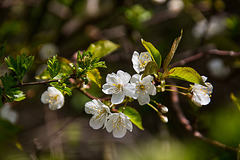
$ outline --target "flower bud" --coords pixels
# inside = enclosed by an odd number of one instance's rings
[[[167,113],[168,112],[168,108],[166,106],[162,105],[161,110],[162,113]]]
[[[166,116],[162,115],[160,117],[162,121],[162,122],[167,123],[168,122],[168,118]]]

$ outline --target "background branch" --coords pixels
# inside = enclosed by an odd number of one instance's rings
[[[184,126],[185,130],[189,132],[195,137],[205,142],[215,146],[221,148],[225,150],[234,152],[238,152],[238,149],[234,147],[230,146],[228,146],[220,142],[207,138],[204,136],[198,131],[193,129],[192,124],[191,126],[190,122],[185,116],[180,106],[179,101],[178,93],[176,92],[171,92],[172,105],[174,110],[175,110],[177,117],[182,125]],[[177,90],[177,88],[173,86],[171,87],[173,90]]]
[[[170,65],[173,67],[178,66],[182,66],[186,64],[197,60],[203,58],[207,55],[214,55],[227,56],[236,57],[240,56],[240,52],[229,51],[225,51],[216,49],[211,49],[205,52],[201,52],[199,53],[184,59],[179,61],[172,64]]]

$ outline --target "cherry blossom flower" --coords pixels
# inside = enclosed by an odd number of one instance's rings
[[[108,120],[106,124],[106,129],[109,133],[112,132],[114,137],[117,138],[121,138],[126,135],[127,129],[131,132],[132,132],[133,127],[129,117],[124,114],[125,113],[119,112],[121,113],[115,113],[111,114],[108,118]]]
[[[64,104],[64,97],[62,93],[57,89],[54,87],[48,87],[48,90],[43,93],[41,97],[41,99],[42,103],[47,104],[49,104],[49,108],[52,110],[60,109]]]
[[[192,86],[192,90],[191,90],[193,94],[191,99],[195,105],[196,104],[198,106],[206,105],[210,103],[211,99],[210,99],[213,88],[212,84],[208,82],[205,82],[207,79],[207,77],[203,76],[202,77],[202,78],[205,83],[206,86],[201,85],[199,84],[195,84]]]
[[[94,116],[90,119],[89,124],[93,129],[98,129],[104,126],[110,113],[110,111],[109,107],[104,104],[99,100],[95,100],[95,99],[91,101],[90,101],[85,104],[85,111],[87,114],[91,114]]]
[[[141,52],[140,56],[139,53],[136,51],[134,51],[132,58],[133,67],[136,72],[139,73],[145,70],[145,68],[148,62],[152,61],[151,54],[150,56],[149,52]]]
[[[129,81],[131,77],[127,72],[124,72],[120,70],[116,73],[118,74],[112,73],[107,75],[106,80],[107,84],[106,82],[102,87],[103,88],[102,91],[106,94],[112,94],[111,101],[114,104],[119,104],[124,101],[125,96],[130,96],[134,93],[132,91],[133,87],[129,82]]]
[[[142,105],[148,104],[150,101],[150,96],[148,95],[156,95],[156,89],[152,82],[153,78],[151,75],[149,75],[141,79],[141,76],[143,75],[136,74],[132,76],[131,80],[131,84],[134,86],[135,92],[133,96],[134,99],[138,99],[139,104]]]

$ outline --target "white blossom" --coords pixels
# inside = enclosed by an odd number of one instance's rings
[[[151,54],[150,56],[149,52],[141,52],[140,56],[139,53],[136,51],[134,51],[132,58],[133,67],[136,72],[139,73],[145,70],[145,68],[148,62],[152,61]]]
[[[106,80],[107,84],[106,82],[102,87],[102,91],[106,94],[112,94],[111,101],[114,104],[119,104],[124,100],[125,96],[130,96],[132,95],[132,91],[133,87],[129,82],[129,81],[131,77],[127,72],[124,72],[120,70],[116,73],[118,74],[112,73],[107,75]]]
[[[112,132],[114,137],[117,138],[121,138],[126,135],[127,129],[131,132],[132,132],[133,127],[129,117],[125,115],[126,114],[119,112],[121,113],[115,113],[111,114],[108,118],[108,120],[106,124],[106,129],[109,133]]]
[[[47,104],[49,104],[49,108],[52,110],[60,109],[64,104],[64,97],[62,93],[57,89],[54,87],[48,87],[48,90],[43,93],[41,97],[41,99],[42,103]]]
[[[193,94],[191,99],[195,105],[196,104],[198,106],[206,105],[210,103],[211,99],[210,99],[213,88],[212,84],[208,82],[205,82],[207,79],[207,77],[203,76],[202,77],[202,78],[205,83],[206,86],[201,85],[199,84],[195,84],[192,86],[192,90],[191,90]]]
[[[148,95],[156,95],[156,88],[153,84],[152,82],[153,78],[151,75],[145,76],[147,77],[142,78],[142,75],[136,74],[134,75],[133,75],[131,79],[131,83],[134,87],[135,92],[134,93],[133,97],[134,99],[138,99],[139,104],[142,105],[148,104],[150,101],[150,96]]]
[[[11,109],[11,108],[10,104],[6,103],[7,104],[4,104],[2,108],[0,110],[0,116],[1,118],[9,121],[14,124],[15,123],[17,122],[18,116],[17,112]]]
[[[90,101],[85,104],[85,111],[87,114],[91,114],[94,116],[90,119],[89,124],[93,129],[98,129],[104,126],[110,113],[110,111],[109,107],[104,104],[99,100],[95,100],[95,99],[91,101]]]

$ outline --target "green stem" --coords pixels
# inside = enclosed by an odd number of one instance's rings
[[[160,118],[161,118],[162,115],[161,114],[157,109],[158,108],[155,108],[152,104],[148,103],[147,105],[148,105],[157,112]]]
[[[185,90],[190,90],[188,88],[180,86],[174,85],[164,85],[167,87],[174,87]]]
[[[186,96],[187,94],[186,93],[175,90],[169,89],[165,89],[165,91],[176,92],[178,93]]]
[[[151,101],[157,105],[160,104],[154,100],[151,99]]]

